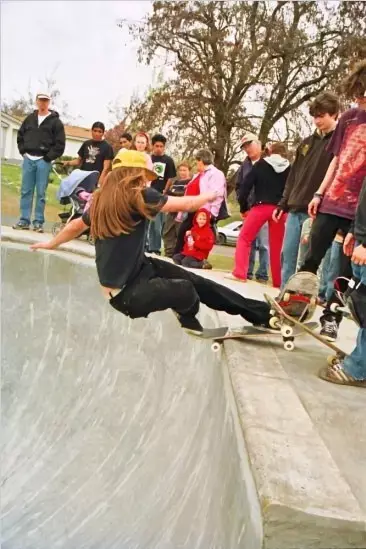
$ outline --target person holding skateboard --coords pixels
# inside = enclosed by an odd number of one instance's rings
[[[57,235],[48,242],[33,244],[30,249],[54,249],[78,236],[90,227],[91,233],[95,240],[97,271],[103,294],[108,300],[111,306],[123,314],[132,318],[147,317],[151,312],[171,309],[175,312],[182,327],[193,331],[202,332],[203,328],[196,317],[201,302],[210,308],[241,316],[254,325],[269,326],[270,315],[269,305],[262,301],[246,298],[224,286],[188,271],[165,260],[145,256],[145,239],[148,222],[161,212],[194,211],[217,200],[219,194],[211,191],[195,196],[175,197],[164,195],[153,188],[147,186],[148,182],[156,179],[156,174],[147,168],[145,155],[137,151],[123,151],[117,154],[112,164],[112,170],[108,175],[103,186],[94,193],[89,208],[82,217],[71,222]]]
[[[359,196],[366,173],[366,60],[357,64],[352,72],[345,81],[344,88],[346,96],[355,100],[359,108],[350,108],[342,115],[330,141],[328,149],[334,156],[330,164],[323,181],[308,206],[308,213],[314,219],[309,238],[309,249],[300,270],[316,273],[322,260],[332,243],[335,236],[340,229],[346,235],[354,219]],[[332,312],[333,303],[338,301],[335,293],[328,302],[321,320],[322,326],[321,335],[334,342],[337,338],[338,328],[343,314]],[[342,253],[339,276],[349,278],[353,275],[349,259]]]
[[[354,226],[347,235],[344,242],[344,253],[351,258],[352,262],[353,278],[350,282],[347,302],[354,318],[360,326],[357,338],[356,346],[350,355],[335,364],[321,369],[318,375],[324,380],[339,384],[360,386],[366,388],[366,179],[365,177],[356,213]]]

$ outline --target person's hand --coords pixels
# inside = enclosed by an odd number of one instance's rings
[[[190,236],[192,234],[191,231],[192,230],[188,230],[187,232],[186,230],[186,236]]]
[[[305,245],[307,245],[309,242],[309,236],[307,235],[305,236],[303,236],[302,240],[301,238],[301,243]]]
[[[64,167],[70,166],[69,165],[69,161],[63,161],[62,163]]]
[[[344,240],[343,247],[343,251],[345,255],[349,257],[350,256],[352,255],[354,249],[355,239],[352,233],[348,233],[345,238]]]
[[[54,248],[53,247],[51,244],[51,241],[47,241],[49,242],[39,242],[31,245],[30,248],[32,250],[42,249],[46,249],[50,250]]]
[[[314,196],[308,206],[308,215],[312,218],[314,219],[316,217],[318,209],[321,203],[322,199],[322,198],[318,196]]]
[[[363,245],[358,245],[358,246],[354,248],[352,256],[352,262],[356,264],[357,265],[366,265],[366,249]]]
[[[272,220],[275,222],[279,222],[284,212],[283,211],[281,208],[276,208],[273,212],[272,216]]]

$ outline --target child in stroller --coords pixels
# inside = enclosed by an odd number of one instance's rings
[[[65,206],[71,203],[71,208],[58,214],[61,220],[53,225],[51,234],[55,235],[61,231],[67,224],[77,218],[81,217],[83,213],[88,200],[95,189],[100,175],[98,171],[91,172],[78,169],[75,169],[72,173],[62,180],[59,188],[57,194],[60,204]],[[89,236],[89,230],[83,234],[87,237],[89,242],[93,243]],[[54,170],[56,174],[60,177],[58,173]]]

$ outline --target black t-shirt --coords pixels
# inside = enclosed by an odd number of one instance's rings
[[[174,181],[168,192],[168,195],[173,196],[180,197],[184,196],[186,186],[191,179],[179,180],[179,179]]]
[[[93,171],[95,170],[101,173],[103,169],[104,160],[112,160],[114,156],[113,150],[110,144],[106,140],[98,141],[90,139],[83,143],[78,152],[79,157],[81,157],[82,161],[80,168],[85,171]]]
[[[163,192],[166,184],[168,180],[176,176],[176,170],[174,160],[169,156],[165,154],[161,156],[151,155],[154,170],[157,175],[157,179],[151,183],[151,187],[155,189],[160,192]]]
[[[96,253],[96,264],[99,280],[101,285],[112,288],[122,288],[129,282],[135,279],[140,271],[145,260],[145,247],[146,233],[148,225],[148,219],[136,214],[135,219],[138,223],[130,233],[104,239],[96,239],[95,245]],[[158,213],[168,200],[168,197],[163,195],[151,188],[147,188],[142,191],[145,203],[152,205],[156,205],[156,213]],[[82,216],[83,222],[90,226],[90,219],[88,209]]]

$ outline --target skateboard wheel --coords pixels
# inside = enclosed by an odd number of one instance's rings
[[[291,337],[293,334],[293,328],[290,326],[282,326],[281,331],[282,336],[285,337]]]
[[[269,324],[272,329],[279,329],[280,327],[280,319],[278,317],[272,316],[269,321]]]
[[[338,303],[332,303],[330,307],[330,311],[333,313],[337,313],[340,307]]]
[[[290,352],[294,350],[295,346],[294,342],[292,341],[285,341],[284,344],[284,348],[285,350]]]
[[[330,355],[327,357],[327,361],[328,365],[333,366],[337,364],[338,364],[339,361],[337,356],[335,355]]]
[[[211,350],[216,353],[217,352],[219,351],[221,346],[220,345],[218,342],[216,342],[211,345]]]
[[[291,298],[291,294],[289,292],[285,292],[283,296],[283,297],[282,301],[287,302],[289,302]]]

